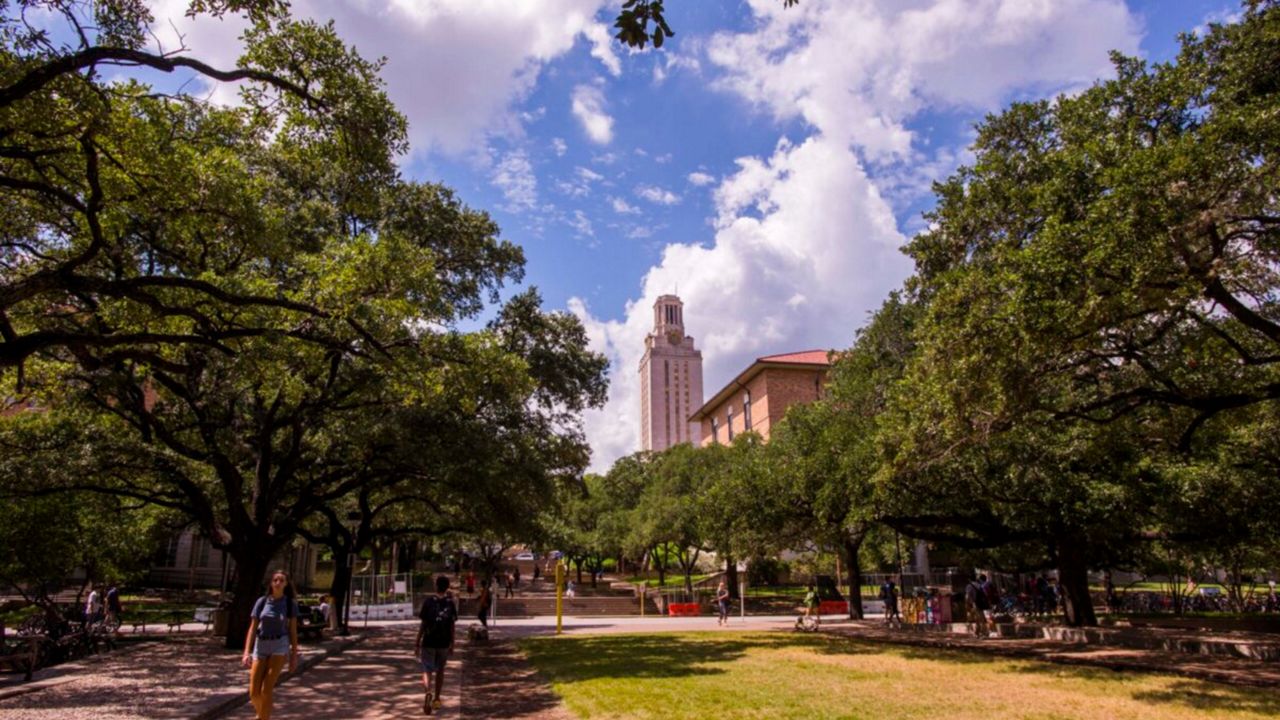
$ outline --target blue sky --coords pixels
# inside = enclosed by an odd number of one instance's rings
[[[974,122],[1012,101],[1076,91],[1107,75],[1111,48],[1161,62],[1176,54],[1176,33],[1230,17],[1239,4],[1220,0],[809,0],[785,11],[780,0],[668,0],[668,16],[677,33],[661,51],[630,52],[609,38],[617,2],[576,0],[293,0],[294,14],[334,20],[340,33],[366,56],[385,56],[388,92],[410,119],[413,151],[402,163],[406,176],[448,183],[471,206],[489,211],[528,257],[526,284],[540,287],[547,307],[577,313],[612,363],[610,403],[583,419],[598,471],[638,446],[637,365],[655,296],[677,290],[686,302],[685,322],[704,354],[704,386],[708,397],[757,356],[814,348],[846,347],[865,317],[912,269],[896,249],[923,225],[919,214],[932,203],[928,185],[963,163]],[[230,65],[237,54],[238,23],[185,20],[185,0],[164,0],[157,5],[157,36],[181,28],[193,55]],[[233,98],[231,89],[218,89],[214,98]]]

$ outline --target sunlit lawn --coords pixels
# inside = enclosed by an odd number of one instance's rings
[[[853,718],[1040,719],[1093,718],[1259,718],[1280,716],[1280,694],[1273,689],[1246,689],[1179,678],[1002,659],[972,653],[894,646],[784,632],[723,632],[530,638],[521,646],[575,715],[584,718]]]

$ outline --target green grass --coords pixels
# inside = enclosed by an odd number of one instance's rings
[[[573,715],[581,718],[674,719],[793,718],[945,718],[949,720],[1119,718],[1174,720],[1209,718],[1259,718],[1280,716],[1280,694],[1268,689],[1239,688],[1181,678],[1001,659],[975,653],[879,645],[845,639],[780,632],[721,632],[626,635],[573,635],[527,639],[521,646]]]
[[[684,585],[684,578],[683,574],[677,573],[668,573],[663,583],[659,584],[657,576],[646,578],[643,576],[636,576],[625,578],[624,582],[630,583],[634,585],[638,585],[643,582],[648,589],[663,588],[682,588]],[[693,574],[690,579],[695,585],[699,582],[711,576],[707,574]]]

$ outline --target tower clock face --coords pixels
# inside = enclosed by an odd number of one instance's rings
[[[673,330],[668,333],[667,336],[668,341],[673,345],[680,345],[683,339],[682,333]]]

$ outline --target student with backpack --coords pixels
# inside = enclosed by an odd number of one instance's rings
[[[298,608],[295,591],[286,572],[279,569],[272,573],[266,593],[256,601],[252,611],[242,664],[251,670],[249,696],[259,720],[270,720],[273,708],[273,690],[288,658],[290,672],[296,671],[298,660],[298,645],[297,626]]]
[[[975,635],[985,636],[987,632],[987,612],[990,607],[987,594],[984,586],[987,579],[985,574],[980,574],[976,580],[971,580],[965,587],[965,600],[970,622],[974,624]]]
[[[421,663],[425,693],[423,712],[428,715],[441,706],[441,696],[444,670],[448,655],[453,651],[457,608],[453,598],[448,591],[450,579],[443,575],[435,578],[436,594],[429,596],[424,600],[419,614],[421,622],[416,641],[415,652]]]

